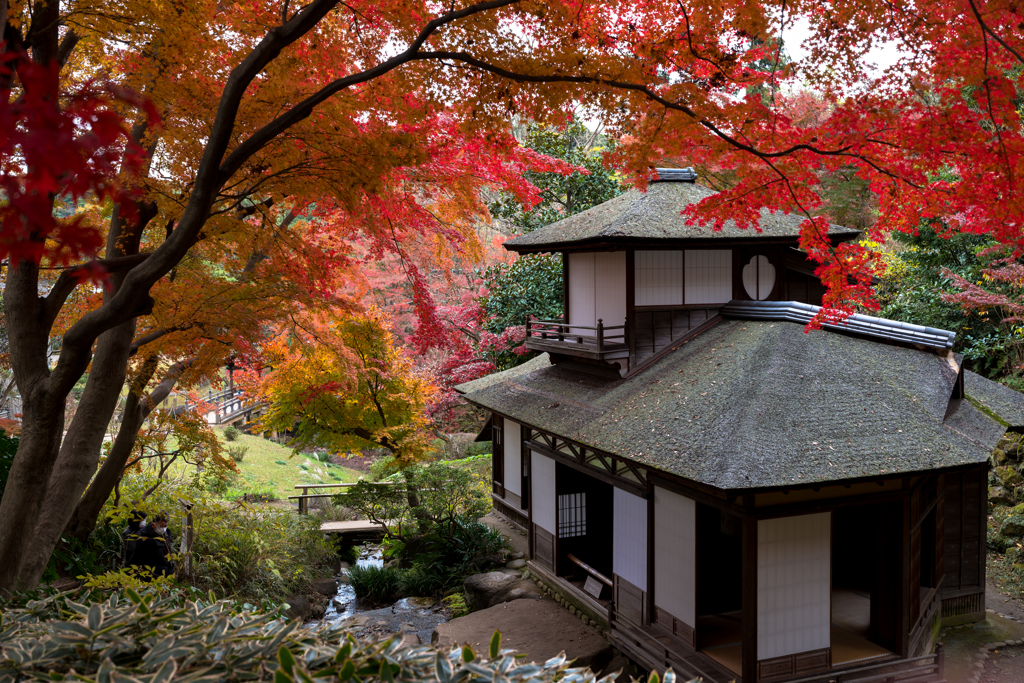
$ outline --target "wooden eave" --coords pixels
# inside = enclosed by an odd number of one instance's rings
[[[795,247],[800,243],[797,237],[787,236],[781,237],[765,236],[761,237],[727,238],[709,239],[705,238],[683,239],[639,238],[628,237],[620,238],[603,238],[566,242],[554,242],[537,245],[519,246],[505,242],[504,249],[521,254],[538,253],[564,253],[642,250],[675,250],[700,248],[749,247],[788,245]],[[829,236],[833,246],[859,237],[861,232]]]
[[[644,498],[650,496],[648,484],[655,484],[680,493],[698,501],[735,514],[752,514],[758,518],[793,514],[798,511],[817,508],[827,501],[853,506],[866,500],[880,500],[879,496],[897,498],[907,495],[913,481],[935,475],[987,467],[985,463],[973,463],[922,470],[861,477],[825,482],[804,482],[791,485],[740,489],[722,489],[698,482],[636,462],[624,457],[594,448],[508,416],[502,416],[530,430],[530,438],[523,439],[526,447]],[[823,489],[849,489],[868,486],[880,488],[877,492],[861,494],[854,492],[842,495],[823,495],[790,504],[756,506],[756,496],[766,494],[788,494],[794,492],[818,492]],[[625,478],[616,473],[630,471],[636,478]],[[892,482],[899,482],[897,487],[888,486]]]

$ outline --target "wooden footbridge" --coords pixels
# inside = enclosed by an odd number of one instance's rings
[[[337,537],[346,542],[356,543],[367,542],[378,542],[383,539],[385,531],[384,526],[369,520],[353,520],[349,521],[327,521],[322,523],[321,530],[326,534]],[[310,500],[326,498],[332,498],[355,484],[305,484],[294,486],[303,493],[296,496],[290,496],[288,500],[298,500],[298,514],[308,514]],[[343,489],[336,493],[308,493],[312,489]]]

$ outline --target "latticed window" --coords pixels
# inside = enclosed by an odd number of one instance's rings
[[[586,492],[582,493],[564,494],[558,496],[558,537],[563,538],[586,536]]]

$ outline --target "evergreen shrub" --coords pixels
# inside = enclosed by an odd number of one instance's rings
[[[275,612],[255,614],[234,611],[230,603],[181,601],[173,597],[127,589],[102,603],[80,604],[59,595],[5,611],[0,633],[0,680],[71,680],[88,683],[131,681],[146,683],[186,680],[196,683],[230,680],[272,680],[277,683],[310,682],[314,680],[353,682],[373,680],[404,683],[612,683],[614,676],[598,679],[588,668],[571,669],[564,654],[541,664],[526,663],[500,647],[501,637],[496,632],[485,655],[479,656],[467,646],[441,651],[429,646],[405,647],[400,640],[360,641],[337,625],[310,629]],[[675,683],[675,677],[667,672],[664,683]]]

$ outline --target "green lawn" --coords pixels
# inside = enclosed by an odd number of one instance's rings
[[[222,428],[217,427],[217,432],[222,444],[229,446],[243,446],[249,448],[239,466],[243,481],[239,481],[233,488],[238,489],[249,488],[253,489],[272,488],[282,500],[301,492],[293,487],[298,484],[312,484],[316,483],[333,484],[355,482],[363,474],[355,470],[327,463],[322,463],[301,454],[293,455],[291,449],[257,436],[242,434],[233,442],[225,441]]]

